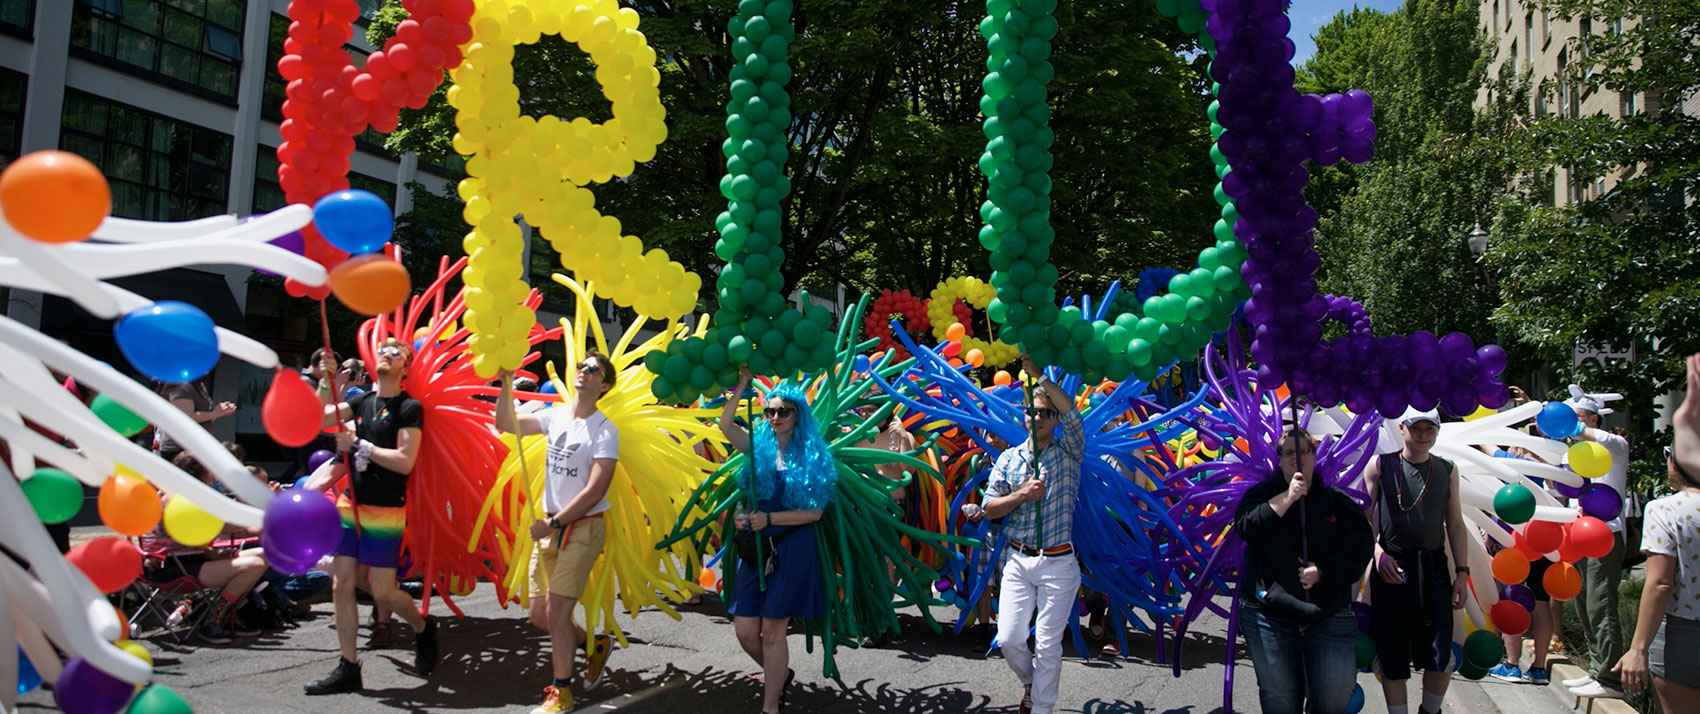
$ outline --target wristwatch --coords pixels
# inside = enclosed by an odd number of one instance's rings
[[[547,523],[553,528],[559,528],[561,527],[557,521],[557,515],[552,515],[547,519]]]
[[[1470,567],[1455,567],[1455,574],[1470,575]]]

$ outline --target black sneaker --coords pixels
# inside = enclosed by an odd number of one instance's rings
[[[337,666],[329,676],[305,685],[305,694],[310,695],[325,695],[360,691],[363,687],[361,669],[360,664],[339,658]]]
[[[246,622],[233,611],[226,624],[227,628],[235,637],[246,638],[258,637],[261,633],[260,629]]]
[[[435,619],[426,617],[425,628],[416,634],[415,641],[415,667],[420,676],[429,676],[438,662],[437,633],[437,624]]]
[[[218,616],[208,616],[196,630],[194,634],[196,638],[207,644],[216,645],[226,645],[232,643],[232,637]]]

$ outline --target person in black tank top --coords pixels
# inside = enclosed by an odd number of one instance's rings
[[[1469,591],[1469,567],[1448,568],[1447,545],[1453,553],[1466,554],[1467,535],[1460,506],[1458,470],[1449,460],[1430,454],[1440,427],[1437,413],[1410,410],[1400,419],[1405,445],[1400,453],[1382,455],[1367,467],[1364,481],[1371,500],[1369,511],[1371,525],[1377,537],[1371,578],[1372,634],[1381,668],[1383,689],[1390,714],[1407,714],[1407,682],[1413,668],[1424,671],[1421,713],[1438,714],[1450,680],[1449,663],[1452,651],[1452,610],[1462,608]]]

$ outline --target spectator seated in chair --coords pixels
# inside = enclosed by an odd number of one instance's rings
[[[193,635],[207,644],[229,644],[233,636],[251,637],[259,634],[258,630],[240,625],[234,615],[244,599],[267,572],[268,566],[261,548],[187,546],[173,541],[161,527],[142,539],[142,550],[149,555],[151,567],[145,575],[152,584],[163,585],[187,577],[196,580],[205,588],[221,588],[220,599],[215,605],[216,611],[204,619]],[[211,477],[189,453],[183,451],[172,461],[178,468],[212,485]],[[255,536],[257,531],[228,525],[221,538]]]

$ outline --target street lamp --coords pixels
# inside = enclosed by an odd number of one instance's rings
[[[1484,254],[1487,247],[1490,234],[1481,227],[1478,222],[1467,235],[1467,243],[1473,255],[1478,259]]]

